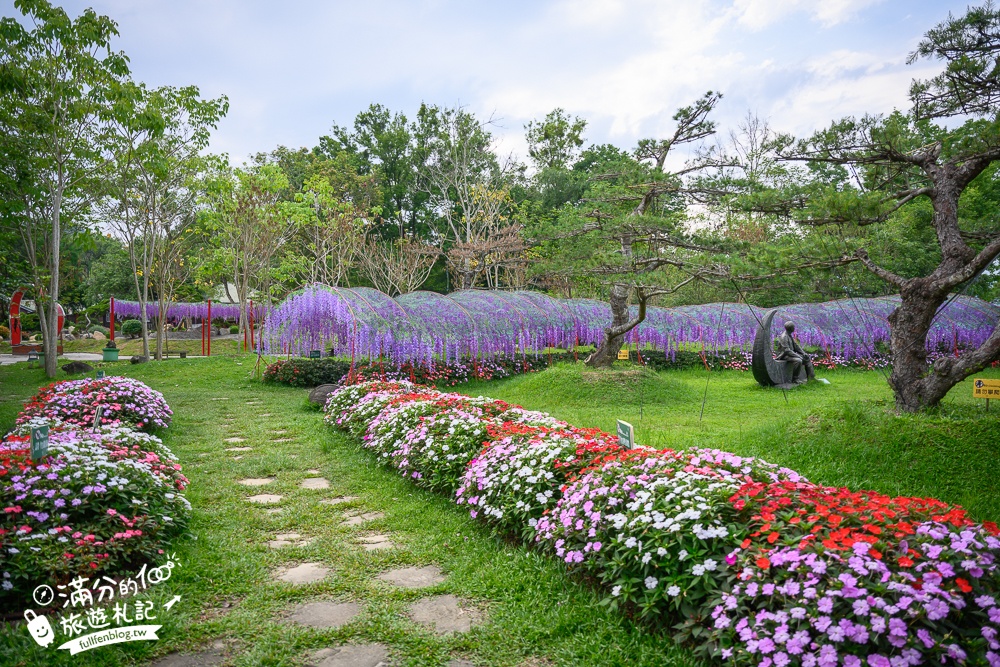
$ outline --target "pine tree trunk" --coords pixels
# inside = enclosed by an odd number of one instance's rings
[[[624,335],[642,321],[638,318],[630,327],[628,303],[629,288],[623,285],[612,285],[609,301],[611,306],[613,318],[612,325],[604,329],[604,339],[599,347],[585,360],[585,364],[593,368],[607,368],[611,367],[624,343]],[[644,317],[644,308],[640,314]]]

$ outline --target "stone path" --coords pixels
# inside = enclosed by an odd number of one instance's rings
[[[389,667],[389,651],[385,645],[372,643],[374,644],[357,644],[325,649],[320,650],[312,655],[308,664],[312,667]]]
[[[276,534],[273,540],[268,541],[268,546],[273,549],[277,549],[289,546],[301,547],[306,546],[312,542],[312,538],[306,538],[299,534],[300,533],[284,533]]]
[[[355,496],[341,496],[337,497],[325,499],[319,501],[320,504],[331,505],[335,505],[349,502],[359,499]]]
[[[481,620],[481,615],[477,610],[469,608],[463,606],[461,600],[452,595],[443,595],[435,597],[422,599],[411,605],[408,615],[414,622],[424,625],[439,635],[466,632]]]
[[[282,495],[270,494],[260,494],[258,495],[247,497],[247,501],[259,504],[272,504],[282,501]]]
[[[245,486],[255,487],[268,485],[276,480],[272,476],[267,478],[253,478],[238,480],[238,483]]]
[[[391,541],[389,536],[380,534],[374,534],[374,535],[358,537],[358,540],[366,551],[372,551],[395,548],[396,545]]]
[[[317,490],[326,489],[330,487],[329,481],[324,478],[306,478],[300,484],[300,489]]]
[[[440,569],[432,564],[424,567],[408,567],[391,570],[378,575],[378,579],[402,588],[413,589],[430,587],[444,582],[446,578]]]
[[[361,606],[353,602],[338,603],[334,602],[322,601],[298,605],[288,619],[292,623],[320,629],[337,628],[347,624],[360,614],[362,610]]]
[[[318,582],[326,578],[331,573],[330,569],[319,563],[310,562],[301,564],[297,566],[289,568],[281,568],[275,574],[275,579],[291,584],[300,585]]]
[[[341,523],[342,526],[354,526],[361,525],[367,522],[383,518],[384,514],[380,512],[369,512],[351,516]]]
[[[237,443],[241,443],[245,441],[245,439],[241,437],[229,437],[224,440],[225,442],[230,443],[236,444]]]
[[[64,360],[77,361],[103,361],[103,354],[79,352],[71,352],[59,356],[57,360],[61,366]],[[0,365],[11,365],[23,361],[27,361],[27,355],[0,354]]]
[[[232,448],[226,448],[225,452],[226,451],[233,452],[244,452],[251,451],[254,449],[251,447],[230,447]]]

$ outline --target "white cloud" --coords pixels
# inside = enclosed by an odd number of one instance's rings
[[[733,8],[738,18],[739,23],[753,30],[761,30],[797,12],[803,12],[809,15],[811,19],[819,22],[827,28],[849,20],[866,8],[883,0],[734,0]]]

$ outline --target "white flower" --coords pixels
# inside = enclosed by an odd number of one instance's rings
[[[707,559],[703,564],[704,569],[707,571],[713,571],[717,569],[717,561],[711,559]]]
[[[635,547],[637,543],[637,539],[634,537],[630,537],[626,539],[625,543],[624,543],[627,548],[633,548]]]
[[[653,589],[657,587],[658,581],[655,577],[650,576],[645,579],[644,583],[647,589]]]
[[[652,557],[652,553],[646,552],[643,556],[641,560],[642,564],[646,564],[650,561]]]
[[[616,597],[620,596],[621,592],[621,586],[614,586],[612,590],[612,595]]]
[[[663,557],[667,552],[666,548],[661,547],[657,549],[657,555]]]
[[[679,595],[681,591],[680,587],[676,585],[672,585],[666,589],[666,593],[668,596],[675,597]]]
[[[678,556],[679,560],[683,561],[687,558],[688,554],[688,552],[687,551],[682,549],[679,553]]]
[[[693,566],[691,571],[694,576],[702,576],[705,572],[705,567],[699,564],[694,566]]]

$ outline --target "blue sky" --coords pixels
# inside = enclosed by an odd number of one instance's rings
[[[588,120],[587,140],[631,149],[640,138],[661,136],[670,130],[673,111],[711,89],[725,93],[717,115],[724,132],[736,126],[749,110],[769,119],[773,128],[802,136],[840,116],[905,108],[909,80],[937,72],[936,63],[905,64],[906,57],[925,31],[952,13],[963,14],[968,3],[949,0],[553,0],[489,2],[474,0],[327,2],[244,0],[100,0],[62,3],[73,16],[88,6],[117,20],[122,35],[116,46],[130,57],[134,76],[150,85],[198,85],[205,96],[229,95],[230,111],[213,138],[212,150],[229,153],[235,162],[278,145],[311,146],[336,123],[349,126],[356,113],[376,101],[411,117],[421,102],[464,106],[484,117],[494,116],[498,150],[525,156],[523,124],[559,106]],[[12,0],[0,0],[0,13],[17,16]]]

